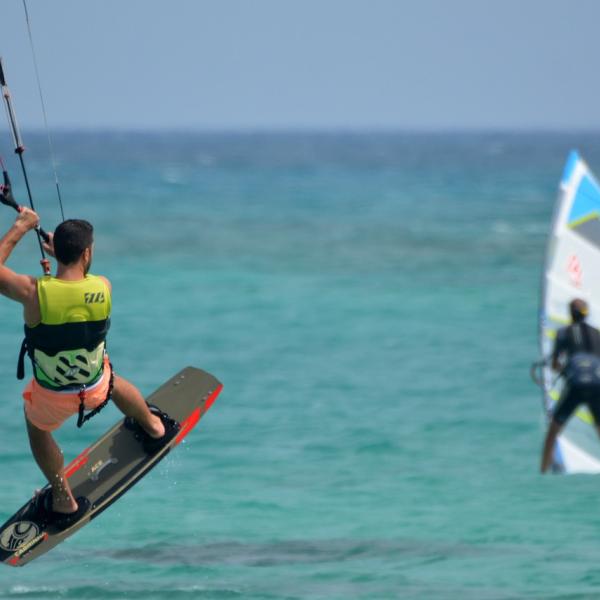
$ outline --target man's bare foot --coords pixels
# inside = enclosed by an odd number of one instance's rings
[[[58,498],[53,489],[52,491],[52,511],[59,513],[69,514],[77,511],[78,505],[72,496],[66,496],[61,499],[59,494]],[[45,490],[41,489],[36,489],[31,499],[36,500]]]
[[[152,413],[150,422],[151,426],[149,428],[143,426],[144,429],[149,436],[155,439],[159,439],[165,435],[165,427],[161,419]]]
[[[52,485],[52,510],[55,512],[68,514],[77,511],[78,505],[69,488],[66,484],[66,481],[60,478],[56,485]]]
[[[78,508],[78,504],[74,499],[71,501],[65,501],[61,502],[57,500],[53,494],[52,510],[55,512],[67,514],[76,512]]]

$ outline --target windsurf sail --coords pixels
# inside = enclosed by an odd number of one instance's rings
[[[600,329],[600,186],[589,168],[576,151],[572,151],[568,158],[561,181],[546,252],[542,286],[539,329],[539,341],[541,356],[545,358],[539,365],[538,382],[542,388],[544,409],[547,417],[560,397],[563,381],[550,367],[550,357],[558,329],[570,323],[567,304],[574,298],[583,298],[590,307],[589,323]],[[586,406],[582,406],[570,420],[559,437],[554,452],[554,471],[566,473],[600,473],[600,441],[591,415]]]

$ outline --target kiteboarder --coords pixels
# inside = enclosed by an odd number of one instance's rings
[[[600,436],[600,332],[585,321],[589,311],[587,304],[583,299],[573,299],[568,306],[573,324],[558,330],[551,359],[552,369],[564,377],[564,386],[561,396],[552,413],[543,448],[541,463],[541,473],[546,472],[551,465],[554,446],[557,438],[565,424],[580,404],[587,404],[595,423],[597,430]]]
[[[39,278],[16,273],[4,265],[12,251],[27,232],[39,226],[38,214],[27,208],[22,207],[14,223],[0,241],[0,294],[22,304],[24,309],[25,333],[18,369],[23,376],[23,360],[26,353],[32,360],[34,376],[23,392],[26,422],[31,449],[35,460],[50,484],[50,493],[44,495],[42,506],[58,528],[66,528],[89,509],[89,503],[85,497],[74,498],[64,471],[63,455],[52,434],[68,417],[79,413],[79,426],[90,416],[84,410],[95,412],[106,403],[111,396],[117,407],[145,432],[144,447],[149,453],[172,439],[179,425],[159,410],[151,411],[137,388],[125,379],[113,373],[105,346],[105,338],[110,325],[111,301],[111,284],[105,277],[88,274],[93,255],[93,227],[88,221],[73,219],[62,222],[44,245],[45,251],[57,261],[56,276],[46,275]]]

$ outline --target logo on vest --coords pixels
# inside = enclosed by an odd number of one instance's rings
[[[103,303],[105,298],[104,296],[104,292],[100,292],[94,293],[90,292],[86,292],[84,295],[85,302],[86,304],[99,303]]]
[[[56,363],[54,367],[54,372],[53,376],[56,383],[63,385],[75,383],[79,377],[89,378],[91,372],[88,359],[82,354],[77,354],[74,356],[70,353],[66,353],[70,356],[59,355]]]

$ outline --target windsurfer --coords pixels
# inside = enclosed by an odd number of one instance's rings
[[[110,323],[111,301],[111,284],[106,278],[88,274],[93,254],[93,227],[85,220],[68,220],[61,223],[44,247],[45,251],[57,260],[56,276],[46,275],[40,278],[16,273],[4,265],[13,249],[28,231],[38,226],[39,218],[34,211],[23,207],[12,226],[0,241],[0,294],[24,305],[25,336],[21,359],[25,350],[32,360],[35,375],[23,392],[26,422],[32,453],[38,465],[50,483],[51,492],[45,500],[46,509],[58,527],[66,527],[84,513],[89,505],[85,498],[74,498],[64,471],[64,456],[51,434],[71,415],[94,409],[106,402],[110,396],[121,411],[140,425],[152,441],[169,437],[170,422],[151,411],[137,388],[120,376],[113,374],[105,347],[105,339]]]
[[[583,299],[573,299],[568,306],[573,324],[558,330],[551,359],[552,369],[564,376],[564,386],[561,396],[552,413],[542,451],[541,472],[546,472],[552,463],[552,456],[556,440],[563,427],[579,405],[586,403],[591,413],[600,436],[600,332],[585,321],[589,311],[587,304]]]

